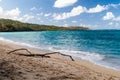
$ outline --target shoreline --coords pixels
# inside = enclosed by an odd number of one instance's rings
[[[45,53],[50,51],[48,50],[43,50],[31,45],[32,44],[22,43],[20,45],[20,42],[15,42],[11,40],[7,39],[2,38],[4,39],[2,39],[1,37],[0,41],[6,42],[6,43],[11,44],[16,46],[16,45],[20,47],[23,47],[35,50]],[[96,63],[92,61],[87,60],[78,58],[77,57],[73,57],[76,59],[86,61],[95,65],[103,67],[111,70],[120,71],[120,70],[113,67],[113,68],[109,66],[105,65],[101,65],[100,63]],[[50,52],[52,52],[51,50]],[[6,41],[4,41],[4,40],[5,40]],[[71,54],[71,56],[72,56],[72,55]]]
[[[63,53],[65,52],[66,55],[66,53],[70,54],[70,55],[75,57],[76,58],[85,60],[89,62],[93,62],[91,63],[96,64],[100,66],[104,66],[103,67],[115,70],[119,70],[120,72],[120,68],[119,65],[118,67],[116,63],[114,66],[114,64],[110,62],[109,64],[109,59],[107,63],[107,57],[105,53],[105,55],[103,54],[96,53],[92,52],[89,53],[89,50],[88,52],[84,51],[81,51],[77,50],[79,51],[74,50],[74,49],[70,51],[68,50],[63,49],[59,50],[57,49],[53,49],[55,48],[51,46],[47,47],[45,46],[47,45],[41,46],[42,45],[38,46],[40,45],[37,46],[33,44],[24,42],[22,41],[23,42],[15,41],[14,43],[14,40],[7,39],[3,37],[0,37],[0,40],[9,42],[10,43],[20,46],[22,46],[28,48],[29,46],[29,48],[41,51],[46,52],[52,52],[57,51]],[[105,60],[106,58],[106,61],[103,60]],[[78,54],[79,53],[81,54]]]
[[[54,62],[54,65],[59,66],[57,65],[61,66],[58,64],[63,64],[70,67],[68,67],[68,69],[71,68],[77,68],[76,72],[78,70],[78,71],[82,69],[80,69],[82,66],[84,72],[84,68],[85,70],[86,71],[91,72],[92,75],[96,75],[99,74],[107,76],[108,76],[112,77],[110,76],[117,78],[115,77],[119,78],[114,80],[119,80],[120,78],[120,71],[107,68],[93,63],[88,61],[79,59],[75,59],[75,61],[71,61],[69,58],[58,55],[54,54],[56,55],[50,55],[53,57],[48,60],[50,60],[50,64],[51,62],[53,65],[53,63],[52,61],[56,61],[57,64],[55,64]],[[18,48],[23,48],[23,46],[21,46],[7,42],[8,41],[1,41],[0,39],[0,44],[1,48],[0,49],[3,48],[4,48],[7,52]],[[46,52],[36,50],[36,49],[29,48],[25,47],[26,48],[33,52],[34,53],[40,53],[41,54]],[[75,74],[76,75],[81,73],[79,72],[78,72],[73,74]],[[39,58],[34,59],[36,58],[33,59],[34,58],[29,58],[34,60],[38,59]],[[26,52],[18,51],[21,53],[25,53]],[[67,69],[64,65],[63,68]],[[15,56],[17,55],[11,54]],[[2,53],[2,52],[0,52],[1,55]],[[44,59],[45,61],[47,60],[45,59]],[[72,66],[69,66],[70,64]],[[3,54],[4,53],[6,52],[3,52]],[[49,61],[47,62],[49,63]],[[99,78],[98,80],[100,80]]]

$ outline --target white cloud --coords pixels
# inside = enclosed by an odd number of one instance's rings
[[[58,8],[62,8],[65,7],[70,6],[77,2],[79,0],[56,0],[54,4],[54,7]]]
[[[116,21],[120,21],[120,16],[116,17],[115,16],[112,12],[107,12],[105,16],[103,16],[103,20],[111,20]]]
[[[20,8],[16,8],[9,11],[6,11],[6,12],[5,16],[9,18],[10,16],[10,18],[20,16],[18,15],[22,12],[18,9]]]
[[[40,17],[42,16],[47,17],[48,17],[52,15],[51,13],[46,13],[40,12],[42,13],[35,14]]]
[[[40,13],[38,13],[37,16],[43,16],[45,14],[42,12]]]
[[[33,11],[38,9],[36,7],[32,7],[30,10]]]
[[[78,22],[74,20],[73,22],[72,20],[72,23],[76,23]]]
[[[111,22],[107,24],[110,26],[115,27],[120,27],[120,23],[116,22]]]
[[[19,8],[17,8],[10,10],[4,10],[1,6],[0,8],[0,18],[11,19],[15,20],[18,19],[19,14],[20,16],[21,10],[20,12]]]
[[[61,14],[56,14],[56,12],[53,16],[54,19],[57,20],[61,20],[65,19],[79,15],[87,10],[85,9],[87,8],[80,6],[76,7],[75,7],[69,12],[65,12]]]
[[[99,5],[95,6],[97,7],[91,8],[86,12],[89,13],[96,13],[101,12],[108,9],[108,7]]]
[[[119,5],[120,7],[120,3],[116,4],[109,4],[105,6],[110,7],[117,8]]]
[[[4,8],[0,7],[0,15],[4,14],[3,13],[3,9]]]
[[[35,17],[33,16],[31,16],[27,14],[23,16],[20,16],[21,10],[20,12],[19,8],[17,8],[10,10],[4,10],[1,6],[0,8],[0,18],[9,19],[22,21],[26,21],[25,22]]]
[[[51,15],[51,13],[48,13],[43,15],[46,17],[47,17]]]
[[[111,26],[112,24],[113,26],[113,22],[111,22],[107,24]]]
[[[107,12],[105,16],[104,15],[103,20],[108,20],[116,18],[115,17],[113,13],[111,12]]]
[[[80,24],[80,26],[85,27],[90,27],[91,25],[84,24]]]
[[[30,8],[30,11],[35,11],[43,9],[41,8],[34,7]]]
[[[0,0],[1,3],[2,0]]]
[[[64,24],[63,27],[69,27],[69,25],[68,24]]]
[[[21,19],[20,17],[20,21],[28,22],[27,21],[29,20],[34,18],[35,17],[27,14],[25,14]]]
[[[114,21],[120,21],[120,16],[113,18]]]
[[[110,8],[110,7],[117,8],[119,5],[120,7],[120,3],[118,4],[112,4],[104,5],[102,6],[98,4],[96,7],[91,8],[87,10],[87,13],[96,13],[101,12]]]

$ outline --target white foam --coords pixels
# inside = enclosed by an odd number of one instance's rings
[[[68,54],[72,56],[77,57],[88,60],[92,61],[95,60],[102,60],[106,57],[105,56],[97,53],[93,53],[81,51],[77,51],[69,50],[57,50],[52,47],[50,47],[49,50],[59,52],[66,54]]]

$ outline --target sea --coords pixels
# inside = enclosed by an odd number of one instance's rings
[[[120,70],[120,30],[77,30],[73,31],[49,31],[31,32],[0,32],[0,40],[6,41],[12,43],[19,45],[21,45],[27,47],[33,48],[41,51],[42,50],[48,52],[61,52],[61,53],[73,56],[73,58],[86,60],[91,62],[95,64],[96,64],[109,68],[117,70]]]

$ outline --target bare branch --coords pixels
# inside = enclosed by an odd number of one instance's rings
[[[67,56],[70,57],[70,58],[73,62],[74,60],[72,57],[72,56],[60,53],[61,52],[54,52],[50,53],[46,53],[43,55],[48,55],[55,54],[59,54],[63,56]]]
[[[22,49],[16,49],[9,52],[7,53],[9,54],[17,51],[24,50],[28,52],[30,54],[16,54],[19,55],[23,56],[34,57],[32,56],[37,57],[38,56],[43,58],[44,57],[49,58],[51,57],[47,55],[55,54],[59,54],[63,56],[67,56],[70,57],[70,58],[73,62],[74,60],[72,57],[72,56],[60,53],[61,52],[54,52],[42,54],[33,54],[28,50],[24,48],[20,48]]]
[[[47,56],[43,54],[16,54],[22,56],[35,57],[41,57],[44,58],[42,57],[46,58],[50,58],[50,56]]]
[[[24,48],[20,48],[22,49],[16,49],[11,51],[6,54],[9,54],[20,50],[24,50],[31,54],[32,54],[30,51]]]

